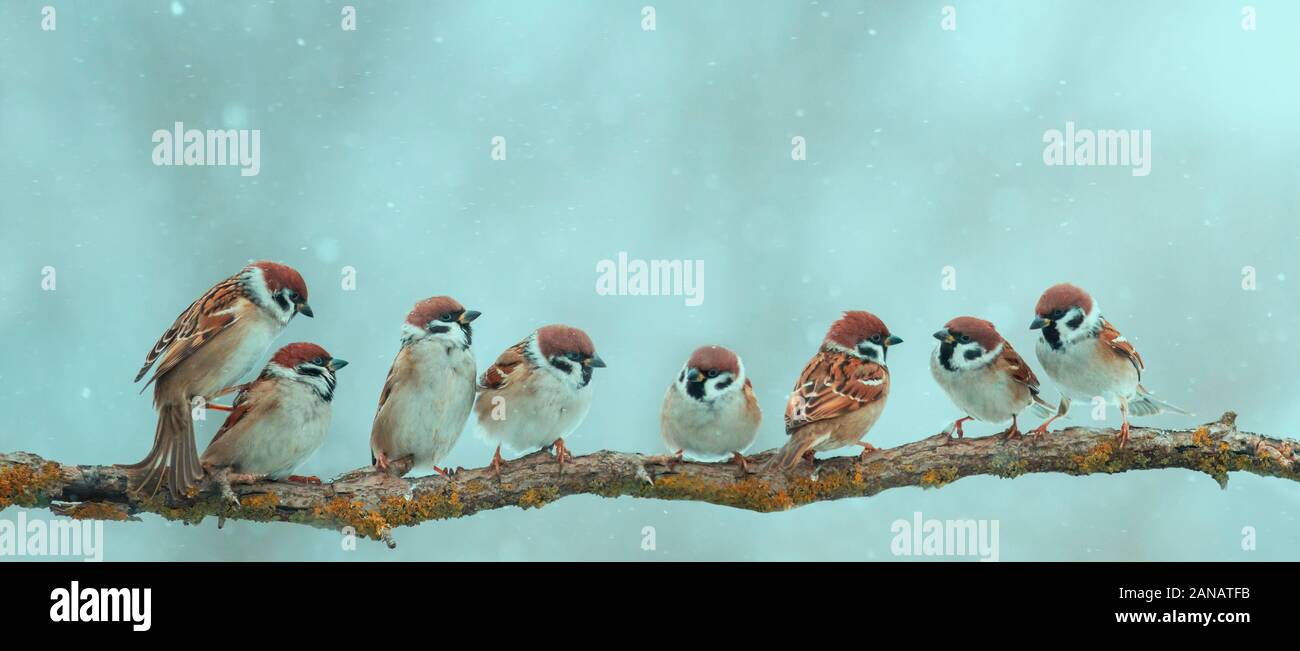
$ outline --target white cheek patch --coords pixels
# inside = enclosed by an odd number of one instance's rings
[[[411,336],[415,339],[428,339],[449,342],[461,346],[467,343],[466,334],[458,322],[450,322],[434,321],[434,327],[441,326],[448,328],[447,332],[434,332],[406,323],[403,327],[403,337]]]
[[[256,303],[269,309],[274,302],[267,287],[262,269],[255,266],[250,266],[245,274],[244,284],[253,296]]]
[[[736,390],[744,384],[740,377],[734,376],[730,372],[721,374],[717,377],[706,381],[706,396],[713,395],[719,395]]]
[[[404,322],[401,329],[401,339],[406,340],[417,340],[423,337],[426,333],[424,330],[408,322]]]
[[[859,351],[854,351],[859,357],[879,363],[883,363],[885,358],[884,347],[869,341],[860,344],[860,348],[864,347],[874,354],[864,354]]]
[[[998,344],[992,351],[987,351],[972,359],[967,357],[967,352],[981,349],[977,343],[972,342],[964,344],[956,344],[950,363],[954,368],[962,370],[971,370],[982,368],[995,360],[1003,352],[1004,344]]]
[[[541,365],[550,366],[542,354],[537,338],[536,331],[530,335],[524,350],[534,363]]]
[[[1068,342],[1073,342],[1079,339],[1090,336],[1099,330],[1101,318],[1098,304],[1094,301],[1091,312],[1083,313],[1080,308],[1074,308],[1062,319],[1058,323],[1058,330],[1061,334],[1062,339]],[[1068,325],[1081,315],[1083,318],[1078,328],[1072,328]]]

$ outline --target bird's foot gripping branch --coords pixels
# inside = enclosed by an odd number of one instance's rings
[[[1116,445],[1116,430],[1075,427],[1052,433],[1041,439],[994,436],[956,440],[943,433],[898,447],[879,450],[860,460],[855,456],[802,462],[787,473],[765,467],[774,450],[749,456],[748,471],[731,462],[699,463],[667,456],[603,451],[571,458],[562,467],[544,450],[507,462],[498,474],[489,467],[407,479],[365,467],[320,484],[269,481],[248,477],[249,483],[206,481],[177,499],[162,491],[150,498],[128,493],[126,472],[116,467],[63,465],[26,452],[0,454],[0,507],[47,508],[56,513],[79,519],[129,520],[144,512],[196,525],[208,518],[292,522],[353,533],[393,545],[392,529],[504,507],[538,508],[565,496],[581,494],[699,501],[760,512],[785,510],[814,502],[871,495],[900,486],[938,488],[967,476],[990,475],[1012,478],[1025,474],[1055,472],[1078,475],[1176,467],[1204,473],[1225,486],[1230,472],[1236,471],[1300,481],[1300,442],[1237,430],[1235,413],[1229,412],[1216,421],[1186,431],[1133,427],[1126,447]]]

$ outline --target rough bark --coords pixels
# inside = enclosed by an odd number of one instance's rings
[[[787,474],[762,467],[775,451],[749,456],[749,473],[732,463],[677,462],[666,456],[603,451],[572,458],[561,467],[549,452],[540,451],[509,462],[497,476],[488,468],[458,471],[452,480],[436,475],[404,479],[362,467],[319,485],[267,481],[233,475],[225,487],[212,480],[178,501],[163,493],[148,498],[127,494],[125,473],[114,466],[65,466],[29,453],[0,454],[0,509],[13,505],[51,510],[70,517],[125,520],[146,512],[195,524],[207,517],[293,522],[356,533],[394,546],[392,529],[431,520],[468,516],[480,511],[511,506],[535,509],[567,495],[585,494],[699,501],[760,512],[785,510],[814,502],[872,495],[901,485],[939,488],[966,476],[989,475],[1012,478],[1025,474],[1055,472],[1078,475],[1176,467],[1206,473],[1224,486],[1234,470],[1300,481],[1300,442],[1238,431],[1232,411],[1218,420],[1190,430],[1133,429],[1127,447],[1117,447],[1115,430],[1075,427],[1051,433],[1042,439],[990,437],[951,440],[943,434],[873,453],[861,461],[856,457],[834,457],[801,464]]]

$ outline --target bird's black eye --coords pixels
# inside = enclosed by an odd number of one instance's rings
[[[1059,319],[1064,316],[1064,310],[1060,309],[1055,309],[1052,313],[1052,317],[1055,319]]]
[[[719,372],[716,370],[710,370],[705,374],[710,378],[715,378],[718,376]]]
[[[448,322],[453,321],[456,317],[455,313],[451,312],[446,312],[441,314],[439,318],[441,321]]]
[[[321,357],[317,357],[312,360],[312,364],[319,366],[324,366],[326,361]]]
[[[958,340],[962,343],[969,343],[971,340],[969,336],[964,334],[960,335],[959,334]]]
[[[571,352],[566,354],[567,358],[573,361],[579,361],[582,357],[580,353],[575,352]]]
[[[877,334],[872,336],[871,341],[874,343],[880,343],[881,339],[881,335]]]

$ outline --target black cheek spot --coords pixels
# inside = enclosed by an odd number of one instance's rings
[[[282,310],[288,311],[290,307],[289,303],[283,294],[277,294],[274,299],[278,305],[282,308]]]
[[[1067,321],[1067,325],[1072,329],[1078,329],[1081,325],[1084,319],[1084,315],[1079,314],[1068,322]]]
[[[974,360],[980,357],[982,353],[979,349],[968,349],[963,354],[966,360]]]
[[[428,332],[436,334],[447,333],[451,329],[447,326],[437,325],[428,328]]]
[[[572,371],[572,365],[560,358],[552,358],[549,363],[555,368],[566,374]]]
[[[680,373],[678,381],[680,381],[678,382],[684,381],[685,377],[685,370],[684,370]]]
[[[734,381],[734,379],[728,379],[722,382],[721,382],[716,385],[716,390],[720,391],[726,388],[731,385]]]

